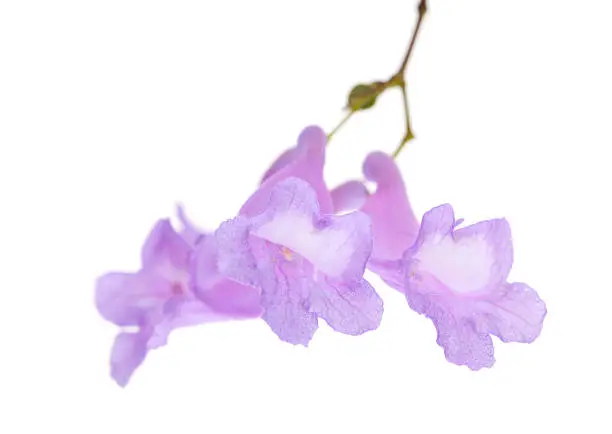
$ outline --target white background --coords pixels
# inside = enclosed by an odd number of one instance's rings
[[[538,290],[550,309],[541,337],[532,345],[496,343],[497,365],[477,373],[446,363],[431,322],[409,310],[404,298],[371,278],[387,302],[381,329],[357,338],[339,335],[323,324],[308,350],[281,343],[263,321],[208,325],[174,332],[167,347],[152,352],[126,389],[118,388],[108,375],[109,350],[116,328],[100,319],[93,305],[93,279],[108,270],[135,270],[139,264],[139,247],[156,219],[171,216],[178,200],[203,227],[211,229],[235,213],[273,158],[293,143],[301,128],[314,122],[329,130],[340,120],[346,93],[356,82],[386,78],[397,68],[415,20],[415,0],[212,1],[49,1],[1,0],[0,17],[0,433],[311,433],[610,433],[611,345],[610,165],[612,98],[612,5],[606,0],[433,0],[408,74],[415,139],[399,159],[416,213],[448,201],[468,223],[505,215],[513,227],[516,262],[510,280],[525,281]],[[355,117],[330,144],[326,174],[331,186],[359,174],[363,157],[372,150],[392,151],[403,132],[399,92],[383,96],[375,109]]]

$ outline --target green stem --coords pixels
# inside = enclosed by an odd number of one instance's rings
[[[398,146],[395,150],[391,155],[395,159],[403,149],[408,142],[414,138],[411,127],[409,108],[408,104],[407,91],[405,81],[400,89],[401,89],[402,98],[404,109],[406,132],[402,140]]]
[[[426,14],[428,9],[427,0],[421,0],[418,6],[418,15],[417,22],[414,29],[409,45],[402,62],[400,67],[398,71],[398,75],[403,73],[406,68],[414,48],[417,36],[418,35],[424,18]]]
[[[333,137],[348,120],[352,117],[355,112],[355,111],[351,110],[339,123],[327,136],[327,144],[328,146],[330,142]]]

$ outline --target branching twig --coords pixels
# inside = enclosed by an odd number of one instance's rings
[[[414,29],[407,49],[400,66],[396,73],[391,76],[391,78],[383,82],[375,82],[368,85],[358,85],[351,91],[347,108],[351,110],[332,131],[328,136],[328,143],[334,135],[350,118],[357,111],[366,109],[373,106],[377,98],[389,88],[399,87],[402,94],[402,103],[404,107],[405,121],[405,133],[403,138],[398,146],[392,154],[395,159],[408,142],[414,138],[411,126],[409,111],[406,80],[405,73],[415,45],[424,18],[428,10],[427,0],[420,0],[418,7],[418,15],[416,24]]]

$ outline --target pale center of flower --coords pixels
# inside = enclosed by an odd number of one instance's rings
[[[344,272],[350,261],[354,248],[353,243],[349,241],[352,234],[349,230],[341,230],[330,227],[320,230],[314,227],[312,220],[307,216],[290,212],[277,214],[270,222],[263,225],[255,231],[254,235],[284,247],[283,254],[288,261],[291,256],[287,254],[287,248],[303,257],[315,266],[320,271],[330,276],[338,277]]]
[[[419,261],[419,269],[432,275],[451,290],[457,293],[467,293],[480,290],[488,284],[494,259],[491,249],[486,241],[481,237],[475,236],[455,241],[449,236],[425,239],[416,257]]]

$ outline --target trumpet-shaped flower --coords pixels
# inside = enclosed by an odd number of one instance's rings
[[[409,203],[401,175],[393,160],[383,153],[373,153],[368,156],[364,164],[364,172],[367,179],[377,183],[376,191],[364,199],[362,189],[342,186],[332,192],[336,209],[342,208],[345,204],[364,203],[359,209],[369,216],[372,222],[373,248],[368,267],[383,278],[389,285],[404,293],[411,308],[431,319],[438,332],[437,343],[443,347],[447,360],[474,370],[492,366],[494,362],[492,334],[505,342],[531,342],[539,336],[546,313],[546,306],[534,290],[524,283],[508,283],[507,279],[513,262],[513,253],[510,227],[505,219],[489,220],[458,229],[461,221],[456,221],[451,205],[439,206],[426,213],[419,224]]]
[[[363,213],[357,212],[341,216],[321,215],[316,192],[304,179],[290,177],[280,181],[270,188],[265,205],[258,214],[237,217],[222,224],[215,234],[218,251],[218,266],[221,273],[239,283],[261,289],[262,317],[282,340],[295,344],[307,345],[318,327],[318,317],[323,318],[334,330],[356,336],[379,326],[383,310],[382,301],[368,282],[363,279],[365,265],[371,251],[370,221]]]

